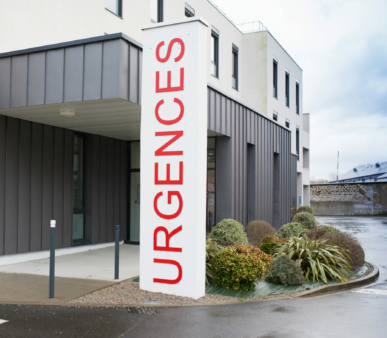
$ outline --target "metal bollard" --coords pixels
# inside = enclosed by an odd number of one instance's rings
[[[49,281],[49,298],[52,299],[54,298],[55,275],[55,239],[56,221],[51,219],[50,224],[50,260]]]
[[[119,235],[120,227],[121,226],[117,225],[115,227],[115,279],[119,279]]]
[[[213,224],[213,213],[211,210],[209,213],[209,229],[210,233],[212,232]]]

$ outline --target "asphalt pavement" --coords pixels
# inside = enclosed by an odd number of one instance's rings
[[[378,290],[383,293],[370,293],[346,292],[312,299],[298,300],[281,299],[251,303],[244,302],[239,304],[231,305],[167,308],[157,308],[155,314],[139,314],[124,307],[112,308],[99,307],[0,305],[0,319],[9,320],[0,325],[0,337],[145,337],[223,337],[275,338],[324,337],[356,338],[358,337],[387,338],[387,295],[382,291],[387,289],[386,277],[387,273],[386,241],[387,237],[387,217],[332,217],[319,219],[322,223],[339,226],[343,231],[354,233],[362,243],[366,253],[366,260],[376,264],[380,269],[381,275],[377,284],[366,288],[366,290]]]

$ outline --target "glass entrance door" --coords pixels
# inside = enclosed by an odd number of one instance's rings
[[[73,245],[80,245],[84,243],[85,237],[84,214],[84,148],[84,140],[82,135],[76,134],[74,136],[74,146],[73,169]]]
[[[130,179],[129,206],[129,242],[139,243],[140,239],[140,142],[130,142],[130,171],[129,175]]]

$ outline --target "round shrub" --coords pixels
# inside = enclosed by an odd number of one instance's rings
[[[268,282],[285,285],[287,286],[292,285],[299,285],[303,284],[304,280],[303,272],[299,265],[287,256],[281,256],[273,261],[272,265],[265,276],[265,280]]]
[[[249,245],[248,244],[247,236],[243,226],[243,225],[236,221],[231,219],[224,219],[215,226],[209,235],[208,238],[219,244],[231,242],[237,244]]]
[[[360,267],[364,264],[365,258],[364,250],[356,237],[350,234],[346,233],[332,233],[326,232],[322,239],[326,239],[328,243],[336,245],[341,248],[347,250],[347,254],[346,258],[350,265],[355,269]]]
[[[302,227],[309,229],[312,229],[317,228],[318,224],[313,215],[307,212],[299,212],[294,216],[292,221],[295,222],[300,223]]]
[[[338,228],[326,225],[321,225],[323,226],[319,227],[325,230],[330,233],[342,233],[341,230],[338,229]]]
[[[306,231],[299,223],[294,222],[290,223],[289,223],[282,226],[277,233],[277,235],[280,239],[289,238],[292,236],[299,237],[301,237],[305,235]]]
[[[320,227],[316,229],[312,229],[308,231],[307,230],[306,236],[310,239],[315,240],[319,240],[323,239],[325,235],[327,232],[327,230],[321,227]]]
[[[268,222],[262,221],[251,221],[247,226],[246,231],[249,241],[250,244],[258,247],[261,243],[264,236],[270,235],[274,235],[276,232],[275,228],[271,226]]]
[[[300,206],[298,210],[298,213],[303,212],[307,212],[313,215],[314,214],[313,209],[311,206]]]
[[[206,244],[206,275],[205,277],[206,281],[206,285],[210,285],[211,282],[213,278],[213,274],[212,261],[216,253],[223,248],[223,247],[219,245],[211,239],[207,239]]]
[[[267,254],[272,255],[273,255],[276,249],[283,243],[287,241],[287,239],[279,239],[277,236],[273,235],[269,235],[264,237],[263,236],[262,242],[259,248],[264,252]]]
[[[216,286],[221,286],[227,288],[232,288],[235,290],[243,290],[248,291],[253,290],[257,279],[261,279],[263,277],[270,265],[271,260],[271,256],[266,254],[256,247],[251,247],[242,245],[238,245],[233,247],[227,247],[222,250],[218,251],[212,261],[214,278],[212,283]]]

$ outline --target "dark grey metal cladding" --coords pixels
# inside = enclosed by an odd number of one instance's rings
[[[297,209],[297,179],[292,179],[291,184],[291,206],[292,208]],[[292,178],[295,177],[297,178],[297,155],[291,154],[291,165],[290,163],[291,171],[291,176]]]
[[[278,154],[279,186],[275,187],[280,192],[276,204],[280,204],[278,215],[280,225],[290,221],[290,210],[294,192],[292,188],[292,183],[296,182],[296,174],[292,160],[291,149],[291,135],[288,130],[208,86],[208,129],[224,135],[217,138],[216,149],[216,207],[216,222],[226,218],[233,218],[245,225],[252,220],[263,220],[273,223],[274,185],[274,153]]]
[[[74,131],[17,119],[0,115],[0,255],[45,250],[49,249],[50,237],[49,225],[51,219],[57,219],[56,248],[72,247],[73,201],[73,155]],[[85,133],[85,201],[86,239],[91,243],[104,243],[113,239],[114,225],[121,224],[121,239],[125,239],[126,227],[127,148],[127,142]],[[106,197],[106,190],[110,190],[109,201]],[[109,175],[106,169],[109,165]]]
[[[140,96],[142,51],[140,46],[122,38],[109,39],[102,37],[98,39],[92,39],[88,42],[81,44],[76,41],[65,44],[60,48],[54,49],[50,46],[29,50],[22,54],[23,51],[11,53],[0,54],[0,109],[12,108],[47,104],[64,103],[100,99],[121,98],[139,104]]]

